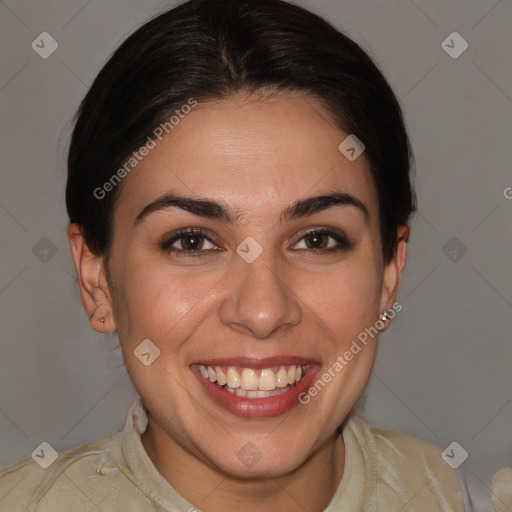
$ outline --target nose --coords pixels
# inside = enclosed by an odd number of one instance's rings
[[[274,261],[271,251],[264,251],[253,263],[248,263],[241,258],[235,262],[235,266],[226,277],[230,292],[221,303],[219,311],[220,318],[223,324],[243,334],[249,335],[257,339],[265,339],[271,337],[275,331],[291,327],[298,324],[302,317],[300,302],[298,298],[294,293],[282,263],[278,264]]]

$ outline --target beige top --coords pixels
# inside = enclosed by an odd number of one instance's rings
[[[490,490],[490,495],[495,512],[508,512],[512,511],[512,467],[505,467],[507,468],[502,468],[495,472],[491,479]]]
[[[0,511],[5,512],[117,511],[126,512],[194,512],[198,510],[188,502],[161,476],[144,450],[140,437],[147,427],[148,419],[142,402],[139,397],[130,409],[123,431],[99,437],[76,448],[60,452],[57,458],[47,469],[43,469],[30,457],[0,470]],[[463,512],[464,507],[457,475],[441,458],[441,450],[434,445],[401,433],[371,427],[359,416],[351,416],[343,431],[346,451],[344,473],[337,490],[325,512],[426,512]]]

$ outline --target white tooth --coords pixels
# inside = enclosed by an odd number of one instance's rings
[[[229,387],[225,387],[227,388],[223,388],[227,391],[233,394],[235,393],[235,390]]]
[[[269,392],[269,396],[274,396],[287,392],[290,388],[288,387],[286,388],[277,388],[273,391]]]
[[[208,373],[208,376],[211,382],[216,382],[217,378],[215,370],[211,367],[209,365],[207,369]]]
[[[299,382],[301,380],[302,376],[302,370],[301,366],[297,366],[296,369],[295,374],[296,382]]]
[[[198,365],[200,372],[204,378],[208,378],[208,372],[205,366],[203,365]]]
[[[240,377],[238,373],[234,368],[230,367],[227,372],[227,383],[228,387],[233,388],[239,388],[240,386]]]
[[[240,388],[236,388],[235,391],[235,395],[242,397],[246,397],[247,396],[247,392],[244,390]]]
[[[269,391],[265,391],[259,390],[257,392],[257,397],[260,398],[265,398],[269,396],[270,395]]]
[[[225,374],[220,367],[215,367],[215,369],[217,377],[217,383],[221,386],[225,385],[227,383],[227,379]]]
[[[248,398],[257,398],[258,396],[258,391],[252,390],[250,390],[246,392],[247,399]]]
[[[283,367],[281,367],[278,372],[276,376],[276,385],[278,388],[282,388],[287,386],[288,384],[288,375],[286,369]]]
[[[255,371],[249,368],[245,368],[242,372],[241,379],[241,385],[242,389],[247,390],[258,390],[258,379],[257,375]]]
[[[288,379],[288,383],[289,385],[293,385],[295,382],[295,365],[291,365],[287,373]]]
[[[276,377],[272,369],[262,369],[259,380],[259,384],[258,388],[261,390],[268,391],[276,389]]]

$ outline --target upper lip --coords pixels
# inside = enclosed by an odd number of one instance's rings
[[[293,365],[298,365],[319,364],[318,361],[308,357],[292,356],[281,355],[283,356],[276,356],[260,358],[256,357],[227,357],[207,359],[203,359],[195,361],[190,365],[219,366],[234,366],[258,369],[264,369],[278,366]]]

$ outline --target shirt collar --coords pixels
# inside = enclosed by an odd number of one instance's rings
[[[345,447],[345,464],[343,476],[337,489],[330,503],[324,512],[335,512],[349,510],[363,510],[370,512],[375,510],[376,488],[376,460],[377,448],[364,420],[356,416],[351,416],[346,423],[343,430],[343,435]],[[133,482],[153,505],[158,512],[181,512],[185,510],[195,510],[193,506],[180,495],[158,471],[147,454],[141,440],[141,436],[145,431],[148,425],[147,409],[139,396],[132,406],[128,414],[122,436],[121,449]]]
[[[183,512],[194,507],[180,495],[158,471],[147,454],[141,440],[141,436],[146,430],[148,423],[147,410],[139,396],[129,411],[122,436],[121,445],[122,453],[135,484],[152,504],[157,512]]]

